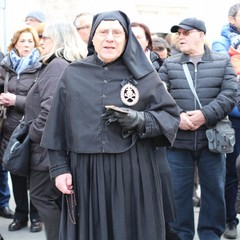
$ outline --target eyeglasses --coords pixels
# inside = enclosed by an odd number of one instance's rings
[[[176,34],[179,36],[182,34],[184,36],[188,36],[191,34],[189,33],[196,32],[201,32],[197,30],[191,30],[187,31],[189,30],[185,30],[180,32],[179,30]]]
[[[77,28],[78,32],[80,30],[90,29],[91,26],[89,25],[84,25],[86,26],[79,27]]]
[[[39,38],[44,41],[51,39],[52,38],[42,35],[40,35]]]

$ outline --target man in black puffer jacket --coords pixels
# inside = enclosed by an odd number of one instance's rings
[[[176,32],[179,36],[179,45],[181,53],[166,59],[163,64],[159,73],[162,80],[167,84],[169,92],[175,100],[179,108],[181,119],[176,139],[172,147],[167,150],[167,157],[172,171],[177,213],[177,221],[171,225],[182,240],[192,240],[194,237],[194,218],[192,198],[195,165],[197,164],[199,173],[201,192],[201,209],[198,224],[198,235],[201,240],[215,240],[219,239],[224,231],[226,218],[225,213],[224,187],[225,175],[225,154],[209,152],[208,143],[206,136],[206,129],[214,126],[218,122],[230,113],[235,103],[237,84],[237,80],[236,75],[230,61],[225,55],[213,52],[204,44],[206,29],[204,22],[195,18],[188,18],[171,28],[171,32]],[[183,69],[183,63],[186,63],[191,75],[193,83],[202,106],[201,109],[190,88]]]

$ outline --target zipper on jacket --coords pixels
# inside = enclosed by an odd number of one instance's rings
[[[15,94],[18,95],[19,95],[19,91],[20,79],[20,74],[17,74],[16,88],[16,90]]]

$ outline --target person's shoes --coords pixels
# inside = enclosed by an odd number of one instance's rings
[[[17,231],[21,229],[22,229],[22,228],[27,226],[27,221],[22,221],[18,219],[14,219],[12,223],[8,226],[8,230],[11,231]]]
[[[172,229],[168,223],[167,222],[165,226],[166,232],[166,240],[180,240],[180,239],[177,233]]]
[[[237,223],[235,222],[229,222],[231,223],[227,223],[226,226],[223,236],[228,239],[237,239]]]
[[[42,229],[42,222],[38,219],[34,219],[32,220],[31,221],[30,232],[40,232]]]
[[[0,216],[5,218],[12,219],[14,218],[14,212],[8,207],[1,207],[0,210]]]

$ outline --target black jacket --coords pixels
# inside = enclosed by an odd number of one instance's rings
[[[205,46],[205,52],[200,62],[195,66],[190,60],[188,55],[181,53],[166,59],[161,68],[159,73],[161,78],[167,85],[170,93],[177,103],[180,112],[185,111],[189,111],[199,109],[197,102],[189,86],[182,67],[182,63],[187,63],[199,98],[203,108],[201,109],[206,119],[206,125],[195,131],[184,131],[179,129],[173,147],[180,148],[184,148],[192,150],[202,149],[200,148],[207,146],[207,141],[205,132],[208,127],[212,127],[219,121],[229,114],[234,106],[235,102],[237,87],[237,79],[234,70],[228,57],[223,54],[211,52],[209,48]]]
[[[13,131],[18,124],[20,119],[23,117],[24,113],[25,104],[26,96],[30,88],[33,84],[35,80],[38,76],[42,65],[40,61],[37,60],[32,67],[26,68],[22,73],[18,75],[11,66],[11,62],[9,56],[7,56],[1,61],[0,74],[0,82],[1,88],[0,92],[3,92],[3,86],[5,78],[6,72],[9,72],[8,92],[16,94],[16,101],[14,106],[7,107],[7,119],[4,121],[2,133],[3,138],[7,141],[10,137]],[[6,142],[2,143],[4,151],[5,147]]]
[[[42,70],[38,80],[31,89],[28,94],[26,98],[25,119],[26,122],[32,121],[29,131],[29,135],[32,142],[31,168],[35,170],[48,170],[49,167],[47,151],[44,148],[40,147],[40,142],[45,124],[50,108],[55,90],[59,81],[61,75],[68,63],[67,61],[61,58],[53,58]]]

